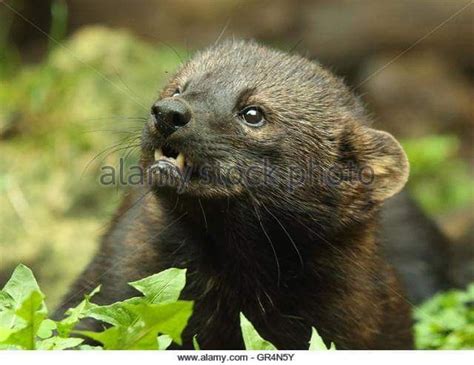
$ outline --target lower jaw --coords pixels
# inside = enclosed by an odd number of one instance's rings
[[[147,171],[151,178],[149,181],[151,188],[158,192],[172,192],[194,196],[211,197],[230,197],[240,195],[243,191],[242,186],[223,181],[219,176],[212,174],[205,176],[200,176],[199,169],[188,166],[182,170],[172,164],[161,161],[154,161],[149,164]]]
[[[219,184],[212,184],[200,182],[198,178],[192,178],[188,180],[183,180],[179,178],[166,176],[166,177],[155,176],[152,181],[151,188],[160,195],[163,194],[172,194],[185,195],[198,198],[200,197],[213,198],[228,198],[237,197],[243,193],[242,187],[237,185],[231,186],[227,186]]]
[[[151,178],[150,180],[151,184],[154,188],[158,188],[166,187],[181,190],[187,185],[188,185],[189,181],[186,181],[186,178],[178,168],[171,166],[166,166],[154,165],[149,168],[148,172]]]

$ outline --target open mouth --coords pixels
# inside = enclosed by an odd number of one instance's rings
[[[218,165],[213,165],[201,164],[200,156],[193,155],[190,159],[186,152],[179,149],[169,144],[165,144],[155,149],[153,156],[154,161],[147,170],[152,174],[148,175],[152,178],[151,182],[156,188],[165,187],[169,187],[177,189],[178,193],[183,193],[184,191],[202,193],[205,185],[220,186],[231,186],[235,183],[230,176],[221,173]]]
[[[192,166],[190,162],[182,152],[168,145],[165,145],[159,148],[154,151],[154,158],[155,160],[154,165],[161,165],[165,164],[174,166],[181,174],[185,172],[185,169]]]

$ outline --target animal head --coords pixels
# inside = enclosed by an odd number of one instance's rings
[[[200,52],[180,68],[164,88],[159,99],[152,106],[150,119],[144,128],[142,146],[144,164],[159,183],[190,196],[214,198],[229,197],[240,199],[252,197],[258,201],[285,209],[317,211],[321,213],[342,209],[348,215],[376,206],[402,189],[407,179],[409,167],[406,156],[400,145],[390,134],[368,127],[363,108],[358,100],[339,79],[316,63],[302,57],[267,48],[253,42],[241,41],[226,41]]]

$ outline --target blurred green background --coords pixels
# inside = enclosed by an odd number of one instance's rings
[[[474,51],[473,8],[467,1],[407,0],[384,2],[374,0],[354,1],[161,0],[116,1],[108,0],[0,1],[0,283],[6,281],[13,267],[22,262],[33,268],[46,294],[50,307],[55,305],[73,279],[85,267],[121,198],[121,190],[100,186],[98,179],[103,164],[116,165],[121,156],[131,162],[137,159],[136,137],[161,86],[171,73],[196,50],[213,42],[221,36],[253,38],[287,51],[291,50],[319,60],[346,81],[363,99],[374,118],[374,127],[390,131],[403,143],[411,162],[410,191],[423,208],[439,225],[451,242],[453,281],[462,288],[474,279],[473,142]],[[470,310],[470,325],[472,330],[474,315]]]

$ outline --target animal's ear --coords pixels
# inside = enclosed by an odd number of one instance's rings
[[[409,175],[409,163],[406,155],[403,149],[399,143],[391,134],[363,126],[357,126],[354,131],[352,143],[359,168],[363,167],[364,171],[364,175],[371,175],[369,180],[372,193],[372,198],[376,201],[383,201],[397,193],[404,187]]]

